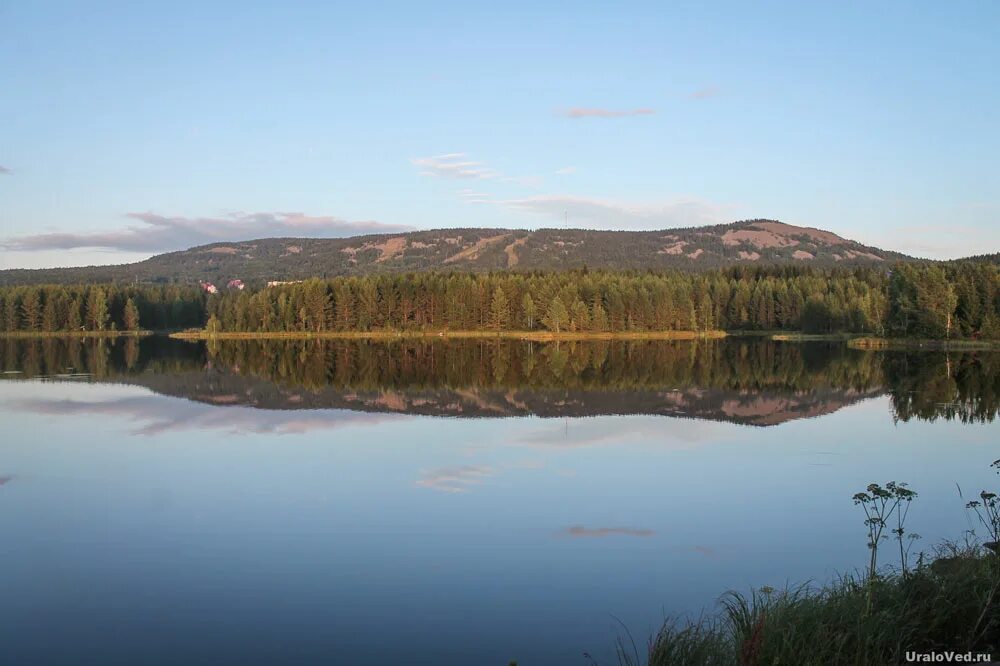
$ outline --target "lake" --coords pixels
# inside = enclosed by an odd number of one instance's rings
[[[626,625],[641,646],[666,617],[711,611],[724,591],[826,580],[867,563],[864,517],[850,498],[870,482],[907,481],[919,494],[910,511],[910,528],[922,536],[913,553],[971,529],[962,501],[1000,482],[988,465],[999,456],[1000,353],[862,352],[834,343],[793,343],[750,338],[687,342],[310,341],[189,343],[153,336],[139,340],[0,340],[2,439],[0,446],[0,639],[6,664],[500,664],[586,664],[585,651],[601,664],[615,664],[614,643]]]

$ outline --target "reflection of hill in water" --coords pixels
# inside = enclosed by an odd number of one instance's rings
[[[490,418],[519,416],[564,417],[640,414],[685,417],[763,426],[828,414],[867,398],[885,393],[880,387],[866,390],[827,388],[795,392],[763,391],[741,391],[730,389],[613,390],[585,389],[468,387],[407,389],[345,390],[329,387],[313,390],[285,386],[224,371],[208,370],[204,372],[168,375],[144,374],[129,379],[159,393],[217,405],[244,405],[262,409],[348,409],[357,411],[474,418]]]
[[[276,410],[337,408],[357,411],[482,418],[532,415],[546,417],[640,414],[677,416],[763,426],[828,414],[871,397],[889,393],[896,419],[991,421],[997,413],[1000,393],[1000,353],[877,353],[854,351],[837,344],[799,344],[750,339],[698,342],[612,341],[552,344],[489,340],[369,342],[361,341],[230,341],[205,345],[152,337],[144,340],[5,340],[0,349],[3,370],[20,370],[21,376],[56,375],[70,370],[89,372],[93,381],[110,381],[144,386],[158,393],[220,406],[237,405]]]

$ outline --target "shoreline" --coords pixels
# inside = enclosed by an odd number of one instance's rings
[[[402,340],[496,339],[546,342],[605,341],[686,341],[749,337],[762,338],[778,342],[835,342],[844,344],[851,349],[865,351],[1000,351],[1000,340],[946,340],[858,336],[846,333],[812,334],[791,331],[787,332],[734,330],[682,331],[629,331],[607,332],[567,331],[560,332],[511,330],[506,331],[454,330],[391,330],[381,329],[366,331],[274,332],[226,331],[212,333],[202,329],[198,330],[80,331],[0,331],[0,339],[135,338],[154,336],[164,336],[184,341],[221,340],[368,340],[379,341]]]
[[[14,338],[27,339],[50,338],[106,338],[129,337],[144,337],[156,334],[156,332],[149,330],[127,331],[97,331],[89,330],[87,331],[50,331],[46,332],[38,331],[0,331],[0,338]]]
[[[169,333],[170,338],[185,340],[238,340],[261,339],[349,339],[372,340],[417,339],[512,339],[536,341],[642,340],[688,340],[721,339],[727,337],[727,332],[718,330],[704,331],[593,332],[510,331],[450,331],[442,330],[408,331],[383,330],[361,331],[283,332],[222,332],[212,333],[202,330]]]
[[[944,340],[899,338],[857,337],[847,340],[847,346],[852,349],[871,351],[1000,351],[1000,340]]]
[[[832,342],[848,342],[853,339],[851,334],[847,333],[838,333],[816,334],[793,332],[788,332],[784,333],[777,333],[769,335],[768,338],[773,341],[792,342],[821,342],[825,341]]]

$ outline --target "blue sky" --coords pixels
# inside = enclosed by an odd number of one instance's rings
[[[767,217],[831,230],[862,242],[923,256],[946,257],[1000,250],[1000,74],[1000,5],[994,2],[776,3],[345,3],[56,3],[0,1],[0,236],[0,268],[121,262],[205,242],[288,235],[321,236],[455,226],[659,228]]]

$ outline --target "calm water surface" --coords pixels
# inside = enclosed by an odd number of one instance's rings
[[[867,556],[862,518],[849,497],[872,481],[906,480],[921,494],[909,516],[924,548],[970,528],[955,483],[968,495],[1000,484],[987,465],[999,456],[995,418],[1000,400],[1000,355],[985,353],[866,354],[827,344],[794,344],[745,339],[706,343],[598,343],[553,345],[480,341],[417,343],[304,342],[191,344],[156,338],[137,341],[0,341],[2,440],[0,444],[0,640],[6,664],[508,664],[585,664],[584,651],[611,665],[619,617],[641,641],[666,617],[710,609],[724,590],[828,578],[862,565]]]

